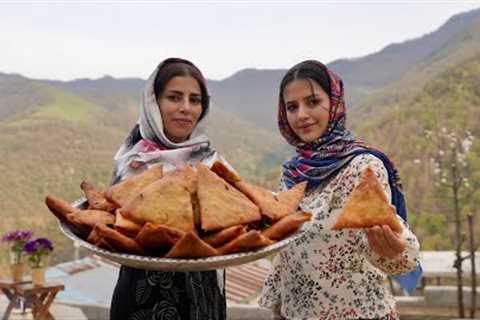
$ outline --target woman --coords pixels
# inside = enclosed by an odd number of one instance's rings
[[[285,163],[281,183],[283,190],[303,181],[308,181],[306,196],[302,202],[303,209],[312,212],[313,218],[302,237],[275,257],[272,270],[266,281],[259,304],[272,309],[277,319],[398,319],[393,297],[385,284],[386,275],[403,274],[416,268],[418,262],[419,244],[406,223],[406,213],[397,175],[393,165],[384,154],[361,143],[345,128],[346,111],[342,81],[320,62],[308,60],[298,64],[287,72],[280,85],[278,120],[281,133],[288,143],[296,147],[297,153],[293,159]],[[372,168],[389,198],[396,207],[404,231],[399,235],[386,226],[376,226],[365,231],[349,229],[337,231],[331,230],[348,196],[359,182],[362,172],[368,167]]]
[[[204,79],[197,67],[188,61],[176,58],[169,58],[160,64],[147,81],[145,86],[139,120],[115,156],[115,168],[113,178],[113,183],[143,171],[154,163],[162,163],[165,171],[191,164],[202,162],[209,166],[218,159],[225,161],[211,147],[208,137],[199,133],[199,125],[208,113],[209,105],[209,98]],[[218,271],[198,272],[164,272],[138,269],[122,266],[112,299],[110,315],[111,320],[128,319],[136,320],[145,319],[226,319],[226,305],[223,272]]]

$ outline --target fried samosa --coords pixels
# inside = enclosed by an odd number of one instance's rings
[[[281,219],[283,217],[296,211],[301,200],[303,199],[306,186],[306,182],[299,183],[289,190],[281,192],[277,195],[274,195],[271,191],[259,186],[252,185],[243,181],[236,182],[236,187],[245,194],[260,208],[262,215],[266,216],[274,221]]]
[[[234,186],[238,182],[242,180],[240,177],[225,164],[221,161],[215,161],[211,168],[211,171],[215,173],[229,183]]]
[[[312,215],[311,213],[300,211],[285,216],[281,219],[275,222],[274,224],[262,231],[262,234],[272,240],[279,240],[298,230],[303,223],[310,220]]]
[[[125,235],[134,238],[142,228],[142,225],[136,223],[126,218],[121,214],[120,209],[115,210],[115,219],[114,228]]]
[[[214,256],[218,255],[218,251],[202,240],[198,236],[195,232],[191,231],[187,233],[179,240],[176,243],[172,248],[166,255],[167,258],[188,258],[207,257]]]
[[[92,228],[98,223],[108,225],[113,225],[115,221],[115,216],[107,211],[96,210],[92,210],[88,209],[89,210],[84,210],[72,212],[67,214],[68,221],[80,227],[88,227]]]
[[[140,245],[146,248],[155,249],[157,250],[162,249],[168,250],[180,239],[185,235],[185,232],[168,226],[155,224],[151,223],[146,223],[141,229],[135,239]]]
[[[400,233],[402,229],[401,225],[396,215],[396,208],[389,203],[387,196],[385,192],[372,169],[368,167],[363,173],[359,183],[349,196],[341,212],[332,229],[337,230],[345,228],[369,228],[378,225],[389,225],[392,230]]]
[[[260,220],[261,218],[259,208],[243,194],[213,172],[206,166],[202,164],[197,164],[198,178],[198,188],[197,192],[200,208],[201,224],[201,228],[206,231],[213,231],[240,224],[244,224]]]
[[[136,197],[142,190],[152,183],[163,177],[163,166],[160,164],[158,164],[153,166],[141,174],[135,175],[124,180],[112,186],[105,192],[105,196],[109,201],[113,203],[118,207],[122,207],[129,203],[132,199]]]
[[[95,188],[94,185],[87,181],[83,181],[80,185],[80,187],[83,191],[86,197],[89,204],[90,209],[107,211],[111,212],[116,208],[115,204],[111,203],[105,198],[104,194]]]
[[[196,187],[194,171],[190,166],[168,175],[148,186],[127,205],[120,209],[121,214],[126,218],[131,220],[139,224],[143,224],[147,222],[169,226],[186,232],[195,230],[193,211],[191,199],[191,192],[195,191]]]
[[[144,255],[146,254],[146,250],[138,244],[135,240],[128,237],[122,234],[116,230],[102,224],[96,224],[94,228],[97,235],[105,240],[116,249],[121,252],[128,252],[128,253]]]
[[[221,230],[212,234],[210,234],[202,238],[203,240],[209,244],[214,247],[218,247],[226,243],[231,240],[236,238],[242,234],[246,233],[246,226],[240,225],[236,225]]]
[[[47,195],[45,199],[45,203],[52,213],[59,219],[63,221],[68,221],[67,214],[73,212],[79,211],[79,209],[75,208],[69,203],[66,201],[57,197],[51,195]]]
[[[228,254],[243,251],[247,251],[259,248],[273,244],[276,242],[268,238],[263,235],[257,230],[251,230],[230,241],[218,249],[221,255]]]

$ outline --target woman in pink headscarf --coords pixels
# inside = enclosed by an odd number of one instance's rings
[[[277,319],[398,319],[394,298],[385,283],[387,275],[406,275],[398,278],[402,285],[416,283],[421,270],[418,264],[419,243],[406,222],[406,208],[397,173],[391,161],[381,152],[372,148],[357,140],[346,128],[346,108],[344,100],[343,84],[340,78],[318,61],[308,60],[295,65],[285,75],[280,85],[278,119],[280,131],[287,142],[296,148],[296,155],[285,163],[281,183],[282,190],[304,181],[308,182],[306,195],[301,204],[303,210],[313,212],[312,222],[307,225],[303,236],[276,256],[271,272],[266,281],[259,304],[272,309]],[[402,226],[402,233],[396,233],[387,226],[378,226],[365,230],[344,229],[336,232],[331,229],[348,197],[359,181],[362,173],[368,166],[372,169],[398,213],[397,217]]]

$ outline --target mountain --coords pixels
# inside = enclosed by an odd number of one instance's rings
[[[353,109],[363,105],[377,104],[372,99],[391,101],[395,99],[386,97],[384,89],[404,79],[402,87],[415,88],[421,88],[424,83],[449,66],[471,56],[480,51],[480,30],[478,26],[480,19],[480,8],[454,16],[436,30],[420,37],[403,42],[390,44],[381,50],[363,57],[336,60],[328,64],[345,81],[347,104]],[[286,70],[274,70],[246,69],[236,73],[230,77],[221,81],[210,81],[213,100],[221,107],[235,114],[264,128],[276,130],[276,109],[278,102],[278,89],[280,81]],[[398,87],[391,88],[392,95],[396,94]],[[414,82],[421,77],[422,83]]]
[[[367,90],[380,87],[396,81],[400,79],[404,73],[422,61],[429,59],[452,39],[470,25],[480,20],[480,9],[478,9],[452,16],[448,21],[435,31],[414,39],[399,43],[393,43],[387,46],[378,52],[362,57],[354,59],[343,59],[337,60],[329,64],[331,68],[339,73],[349,87],[358,87]]]
[[[393,43],[374,53],[358,58],[335,60],[327,65],[339,74],[345,83],[348,106],[352,109],[363,107],[352,119],[360,117],[365,110],[371,110],[370,105],[388,105],[395,102],[399,91],[420,89],[424,83],[449,66],[474,55],[480,51],[480,8],[453,16],[436,30],[420,37],[399,43]],[[277,132],[276,116],[278,100],[278,90],[280,81],[287,69],[244,69],[221,81],[212,80],[208,81],[213,107],[229,112],[260,127]],[[144,83],[143,79],[115,79],[107,76],[96,80],[82,79],[69,82],[45,82],[53,86],[73,92],[110,109],[124,105],[137,106],[140,100],[140,93]]]
[[[105,76],[96,80],[88,79],[79,79],[72,81],[65,82],[61,81],[41,81],[44,83],[76,94],[95,103],[103,106],[107,109],[112,111],[124,108],[127,106],[138,106],[140,99],[140,95],[145,83],[145,80],[137,78],[128,78],[116,79],[110,76]]]
[[[438,50],[432,53],[405,72],[399,80],[377,89],[371,91],[369,96],[364,98],[362,104],[352,110],[352,117],[357,122],[361,122],[372,114],[377,112],[382,108],[394,107],[410,96],[420,93],[426,83],[434,78],[446,70],[450,70],[461,62],[477,56],[480,52],[480,16],[475,14],[475,19],[470,19],[468,24],[458,33],[453,36]]]
[[[270,70],[244,69],[225,79],[220,81],[209,81],[208,84],[211,91],[212,99],[213,104],[261,127],[269,129],[276,129],[276,113],[278,101],[278,89],[281,79],[287,70]]]

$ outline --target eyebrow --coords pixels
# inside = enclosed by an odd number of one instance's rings
[[[318,98],[321,99],[320,95],[314,92],[306,96],[301,98],[302,99],[314,98]],[[285,104],[292,103],[296,102],[294,101],[296,100],[288,100],[290,101],[285,101]]]
[[[182,95],[184,94],[184,92],[177,90],[168,90],[167,93],[172,93]],[[192,96],[200,96],[201,98],[201,94],[199,93],[191,93]]]

